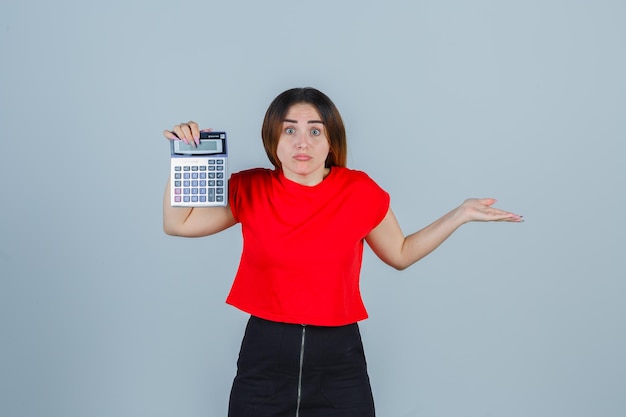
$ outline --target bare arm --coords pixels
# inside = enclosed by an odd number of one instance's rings
[[[229,206],[223,207],[205,207],[199,208],[177,207],[171,207],[170,196],[171,178],[166,185],[163,200],[163,226],[164,230],[168,235],[188,237],[197,237],[206,236],[217,233],[230,227],[237,223],[231,211]],[[185,124],[181,124],[174,127],[173,131],[164,131],[163,134],[168,140],[181,140],[187,143],[198,143],[199,137],[198,125],[194,122],[190,122]]]
[[[522,216],[491,207],[495,203],[495,199],[468,199],[460,206],[446,214],[431,224],[420,230],[405,237],[391,208],[388,211],[385,217],[379,225],[368,234],[366,240],[372,249],[382,261],[395,268],[401,270],[406,268],[418,261],[432,252],[463,224],[472,221],[495,221],[522,222]]]
[[[217,233],[230,227],[237,223],[233,216],[229,206],[223,207],[203,207],[199,208],[177,207],[172,207],[170,201],[170,181],[168,180],[164,194],[163,201],[163,227],[166,234],[175,236],[192,237],[199,237],[206,236]]]

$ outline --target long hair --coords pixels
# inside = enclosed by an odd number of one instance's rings
[[[278,142],[282,132],[282,128],[285,117],[292,105],[305,103],[312,105],[317,111],[324,125],[330,148],[328,156],[325,162],[325,167],[329,168],[334,166],[345,167],[347,158],[347,145],[345,129],[340,113],[330,98],[320,91],[311,87],[288,89],[275,98],[267,109],[263,122],[261,136],[267,156],[276,169],[281,168],[281,164],[277,156],[277,150]]]

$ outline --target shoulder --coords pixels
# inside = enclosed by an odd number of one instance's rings
[[[343,193],[361,198],[373,199],[380,199],[381,202],[388,205],[390,198],[388,193],[374,180],[365,172],[346,168],[339,168],[337,174],[339,186],[344,190]]]
[[[274,170],[263,168],[254,168],[241,171],[231,174],[228,187],[229,204],[234,217],[239,221],[242,221],[242,216],[245,216],[246,209],[265,199],[264,195],[272,188],[275,181],[276,174]]]
[[[342,205],[351,209],[351,215],[356,221],[368,227],[367,232],[380,223],[388,211],[390,203],[390,195],[381,187],[366,173],[362,171],[345,168],[338,168],[336,174],[338,195]]]
[[[342,167],[334,167],[331,169],[336,170],[336,178],[340,181],[344,183],[348,183],[347,185],[355,186],[372,187],[380,188],[378,185],[366,172]]]
[[[244,182],[257,181],[265,179],[271,179],[275,175],[275,171],[267,168],[254,168],[250,169],[244,170],[231,174],[231,182]]]

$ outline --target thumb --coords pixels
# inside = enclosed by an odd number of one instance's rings
[[[487,206],[491,206],[497,202],[497,200],[493,198],[483,198],[478,201],[482,204]]]

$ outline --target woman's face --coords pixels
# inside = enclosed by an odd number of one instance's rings
[[[311,104],[301,103],[290,107],[283,122],[281,134],[278,142],[276,154],[282,166],[283,172],[286,178],[298,183],[311,186],[320,183],[330,170],[324,167],[330,148],[325,127],[316,109]]]

